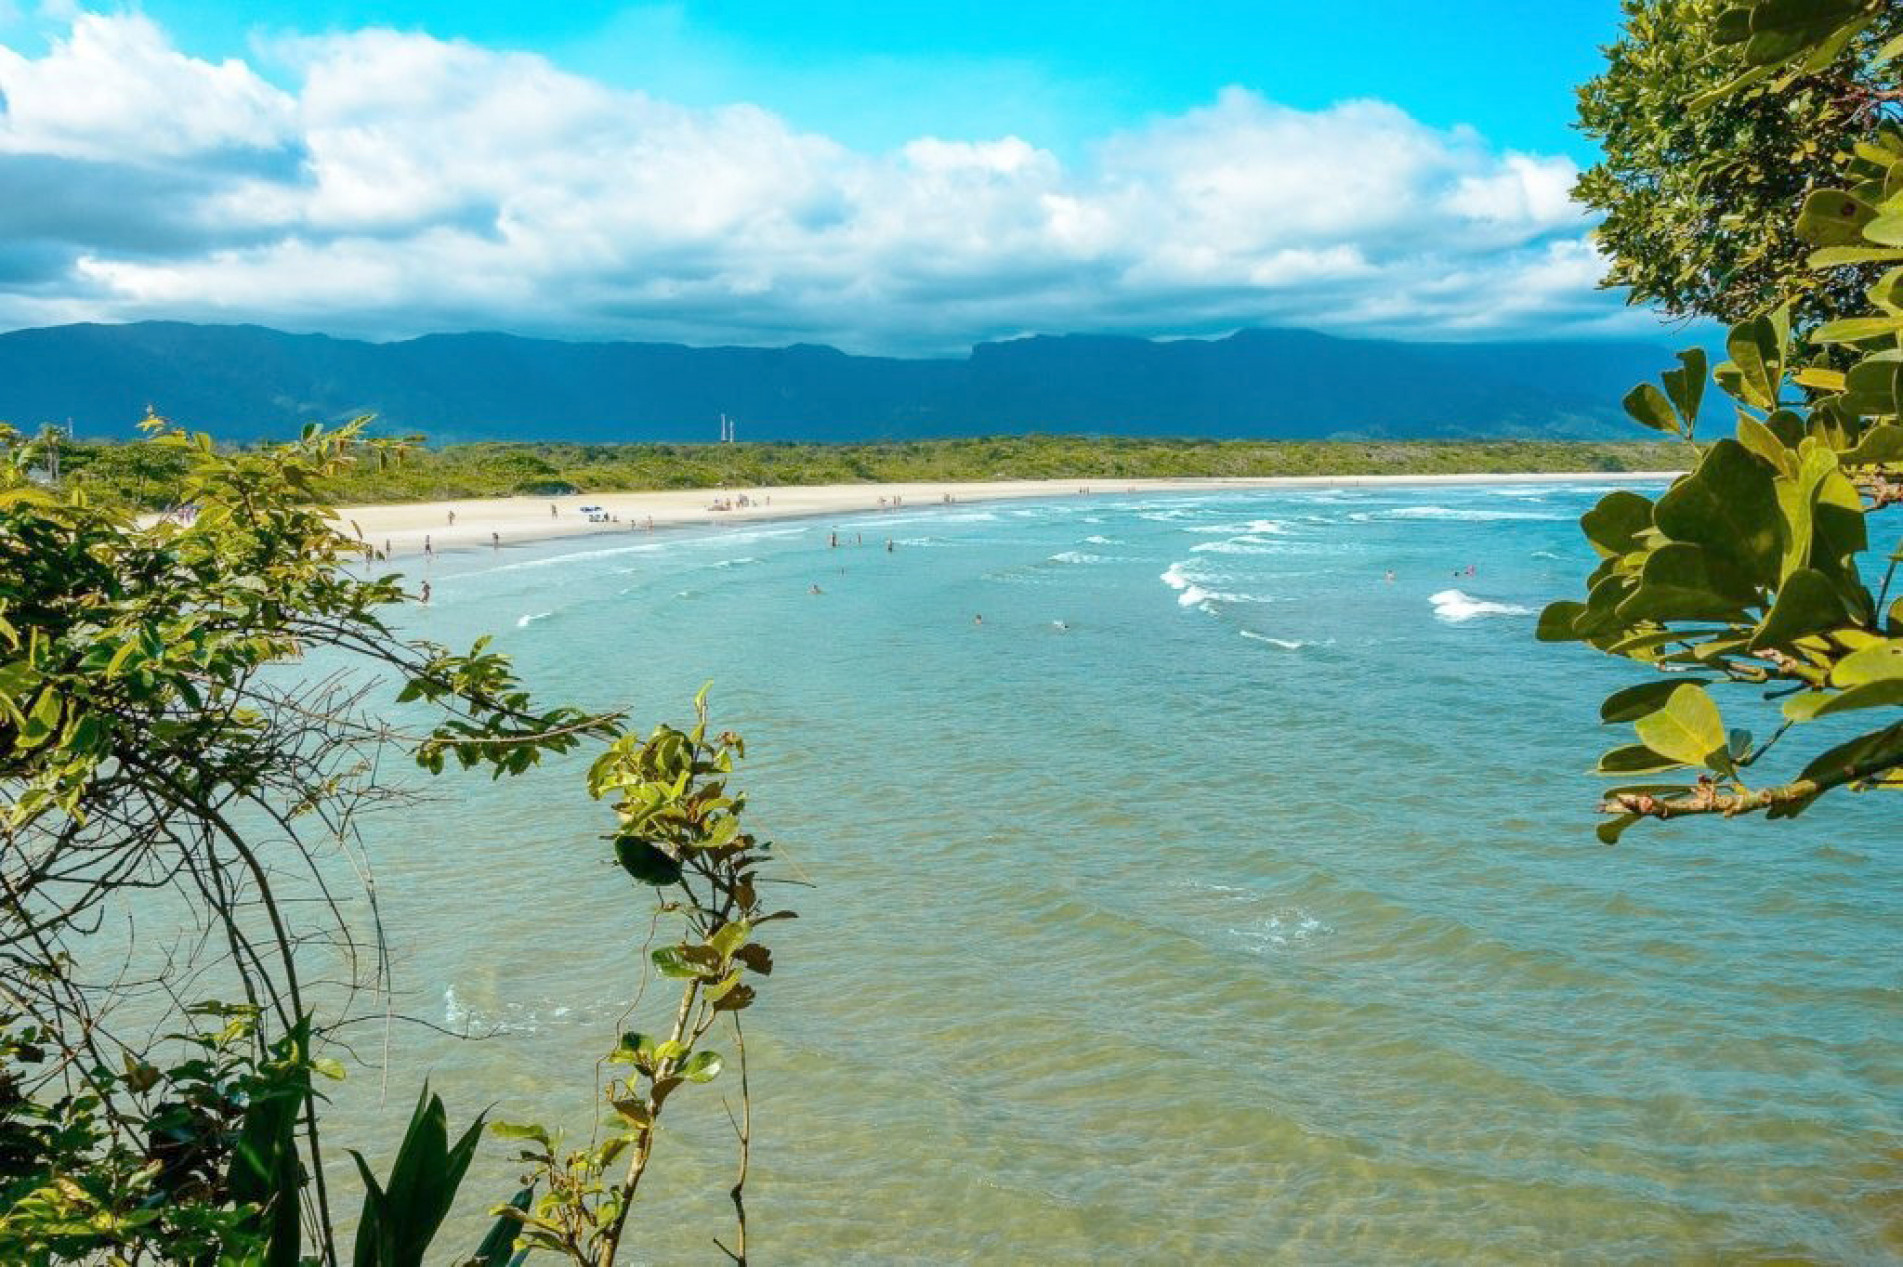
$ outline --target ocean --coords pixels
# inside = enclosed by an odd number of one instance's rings
[[[1596,722],[1598,700],[1645,671],[1582,648],[1535,643],[1534,614],[1551,598],[1578,596],[1592,560],[1576,520],[1605,488],[1501,485],[1074,497],[574,540],[437,558],[431,606],[406,613],[406,632],[457,645],[489,630],[547,699],[627,708],[636,727],[681,720],[707,680],[716,722],[745,734],[754,829],[780,842],[799,921],[774,926],[775,970],[746,1019],[755,1105],[750,1244],[759,1263],[1888,1261],[1903,1257],[1903,801],[1834,795],[1794,823],[1640,825],[1613,849],[1595,841],[1596,755],[1631,734]],[[653,900],[607,862],[608,814],[584,796],[579,757],[514,780],[445,775],[422,813],[374,825],[369,838],[395,975],[393,1011],[479,1040],[404,1022],[355,1030],[361,1068],[339,1089],[329,1140],[364,1141],[381,1170],[425,1073],[459,1123],[483,1109],[587,1127],[594,1076],[639,983]],[[635,1222],[637,1262],[718,1262],[734,1156],[721,1079],[675,1097]],[[498,1140],[470,1174],[445,1253],[481,1236],[484,1205],[512,1194],[515,1168]],[[338,1204],[355,1208],[355,1179],[340,1173]]]

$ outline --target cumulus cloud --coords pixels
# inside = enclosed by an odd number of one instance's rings
[[[920,137],[889,153],[861,153],[751,105],[691,109],[571,74],[541,57],[380,29],[275,42],[249,62],[195,59],[145,16],[82,14],[36,58],[0,46],[0,325],[87,318],[239,319],[391,338],[440,329],[503,328],[557,335],[767,343],[803,339],[870,351],[952,350],[975,340],[1034,331],[1112,330],[1179,335],[1274,323],[1423,338],[1570,333],[1622,327],[1634,319],[1593,287],[1600,268],[1568,192],[1575,170],[1565,158],[1499,152],[1471,129],[1436,130],[1377,100],[1301,112],[1233,87],[1208,106],[1100,139],[1085,160],[1068,164],[1025,137]]]

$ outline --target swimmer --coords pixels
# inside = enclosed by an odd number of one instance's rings
[[[894,553],[894,539],[888,538],[885,543],[885,549],[887,553]]]
[[[1396,577],[1395,571],[1391,569],[1386,571],[1384,581],[1391,583],[1395,581]]]
[[[824,593],[821,588],[816,582],[810,586],[809,591],[810,595],[820,595]]]
[[[981,614],[974,614],[974,626],[982,626],[984,622]]]
[[[836,531],[830,534],[829,539],[829,548],[838,548],[838,535]]]

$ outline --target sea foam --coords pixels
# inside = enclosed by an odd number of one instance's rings
[[[1486,615],[1532,615],[1531,609],[1522,606],[1477,599],[1458,589],[1447,589],[1431,595],[1429,601],[1433,606],[1435,616],[1443,621],[1460,622]]]

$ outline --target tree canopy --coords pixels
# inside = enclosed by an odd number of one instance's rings
[[[1804,267],[1810,247],[1796,229],[1797,210],[1808,193],[1831,186],[1854,141],[1892,115],[1898,102],[1896,64],[1877,55],[1903,28],[1903,9],[1824,0],[1780,6],[1782,11],[1823,22],[1853,14],[1861,25],[1842,40],[1810,46],[1821,55],[1757,74],[1777,45],[1749,30],[1752,8],[1729,0],[1625,0],[1622,36],[1606,50],[1607,69],[1579,88],[1578,126],[1602,147],[1603,157],[1577,181],[1573,196],[1604,216],[1596,237],[1609,262],[1604,285],[1627,288],[1629,303],[1656,305],[1670,315],[1738,322],[1790,301],[1795,325],[1803,329],[1854,302],[1876,274],[1854,266],[1820,273]]]

